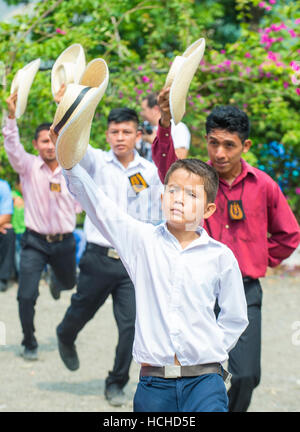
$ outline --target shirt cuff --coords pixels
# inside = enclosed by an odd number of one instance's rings
[[[16,118],[12,119],[8,117],[6,117],[6,121],[5,126],[6,127],[10,130],[12,130],[16,128],[17,126]]]

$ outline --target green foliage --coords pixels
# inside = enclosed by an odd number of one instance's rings
[[[251,118],[253,150],[245,156],[250,163],[259,167],[262,146],[275,141],[281,143],[299,161],[300,117],[299,108],[300,92],[290,79],[296,73],[290,63],[300,61],[299,24],[300,13],[299,2],[278,0],[271,6],[266,0],[262,8],[260,0],[228,0],[221,2],[210,0],[146,0],[142,1],[132,0],[87,0],[80,2],[73,0],[51,0],[37,2],[33,11],[16,17],[13,22],[0,22],[0,57],[5,66],[6,84],[0,88],[0,97],[3,110],[12,79],[17,70],[28,62],[38,57],[43,61],[30,92],[26,113],[18,122],[23,143],[26,149],[33,151],[31,143],[35,127],[42,122],[52,120],[56,107],[52,99],[50,80],[51,68],[58,55],[72,43],[82,43],[88,61],[100,56],[107,61],[110,71],[110,84],[96,111],[91,132],[92,145],[105,149],[107,145],[105,139],[106,118],[111,108],[121,105],[127,105],[139,111],[142,98],[149,92],[158,91],[162,88],[172,60],[183,52],[188,45],[200,37],[206,37],[206,49],[204,58],[191,84],[184,120],[192,132],[191,156],[207,159],[205,140],[205,119],[215,104],[233,104],[245,110]],[[293,209],[300,219],[300,198],[297,177],[290,176],[284,191]],[[13,181],[14,174],[7,161],[0,137],[0,177]]]

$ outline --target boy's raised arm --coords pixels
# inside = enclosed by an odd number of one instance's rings
[[[117,206],[96,184],[84,168],[78,164],[70,170],[63,170],[69,190],[85,211],[93,223],[100,232],[117,251],[129,273],[132,268],[129,263],[134,262],[137,251],[142,238],[141,234],[147,225],[133,218]],[[128,199],[125,195],[124,200]]]

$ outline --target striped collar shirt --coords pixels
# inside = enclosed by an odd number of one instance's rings
[[[40,156],[36,156],[26,152],[20,141],[16,120],[7,118],[6,123],[3,129],[4,141],[4,146],[11,164],[14,169],[20,176],[24,201],[25,223],[26,227],[41,234],[48,234],[67,233],[71,232],[75,229],[76,219],[76,212],[80,212],[81,208],[68,191],[61,167],[58,166],[53,172],[47,165]]]

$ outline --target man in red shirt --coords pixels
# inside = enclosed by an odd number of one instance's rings
[[[205,221],[205,228],[210,236],[228,246],[233,252],[238,261],[243,276],[244,286],[247,301],[249,325],[229,355],[228,369],[232,374],[231,386],[228,392],[229,402],[229,411],[245,412],[249,407],[253,390],[260,382],[261,325],[262,290],[258,278],[264,277],[268,266],[275,267],[296,249],[300,241],[300,233],[299,226],[287,202],[278,185],[265,173],[251,166],[241,158],[242,153],[246,153],[252,145],[249,138],[250,124],[248,117],[244,112],[232,106],[215,107],[206,120],[206,137],[209,162],[219,173],[219,188],[216,200],[217,209],[213,216]],[[174,149],[170,129],[169,89],[163,89],[158,98],[161,114],[157,135],[152,145],[152,157],[158,168],[162,182],[170,166],[177,158]]]

